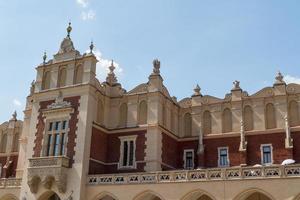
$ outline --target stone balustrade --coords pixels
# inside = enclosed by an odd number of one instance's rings
[[[285,166],[277,165],[272,166],[250,167],[240,167],[220,168],[204,169],[194,170],[168,171],[144,173],[115,174],[107,175],[108,174],[98,175],[92,175],[88,176],[87,184],[90,185],[121,184],[146,184],[153,183],[151,184],[160,183],[189,182],[206,181],[228,180],[255,179],[282,178],[289,178],[300,177],[300,165],[289,165]]]
[[[21,185],[22,179],[12,178],[7,178],[9,179],[3,178],[5,179],[0,179],[0,189],[13,188],[17,188],[21,187]]]
[[[68,168],[69,166],[69,158],[61,156],[57,156],[59,157],[41,157],[33,158],[29,159],[29,167],[32,168],[49,167],[64,167]]]

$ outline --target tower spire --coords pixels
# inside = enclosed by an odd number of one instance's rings
[[[70,21],[67,28],[67,37],[70,38],[70,34],[72,30],[71,23]]]

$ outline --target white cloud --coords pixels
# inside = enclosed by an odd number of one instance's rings
[[[14,105],[19,107],[23,104],[17,99],[14,99],[13,102]]]
[[[76,3],[82,7],[85,8],[87,7],[89,3],[88,0],[76,0]]]
[[[91,20],[95,19],[96,13],[92,10],[88,10],[90,11],[82,11],[81,14],[81,19],[85,21],[87,20]]]
[[[285,82],[289,84],[290,83],[295,83],[300,84],[300,77],[295,77],[290,75],[286,75],[284,78]]]
[[[94,53],[99,62],[97,64],[96,75],[101,82],[105,81],[107,75],[109,71],[109,67],[111,64],[111,60],[109,59],[103,58],[102,54],[99,50],[95,50]],[[122,76],[123,70],[118,63],[114,61],[115,70],[114,71],[117,77],[118,78],[121,74]],[[86,51],[89,52],[89,50]]]

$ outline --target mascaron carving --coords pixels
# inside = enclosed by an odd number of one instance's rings
[[[67,102],[63,100],[63,96],[61,91],[59,91],[59,94],[54,103],[53,103],[46,108],[51,109],[55,109],[64,108],[71,107],[71,106],[70,102]]]

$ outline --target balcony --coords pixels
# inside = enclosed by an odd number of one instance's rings
[[[147,184],[166,183],[189,182],[212,181],[235,180],[265,179],[275,178],[289,178],[300,177],[300,165],[289,165],[285,166],[277,165],[272,166],[258,167],[241,167],[219,168],[206,169],[192,170],[170,171],[137,173],[122,174],[104,175],[92,175],[88,176],[87,184],[90,185],[125,184]]]
[[[10,178],[6,179],[0,179],[0,189],[16,188],[20,188],[21,186],[22,179],[13,178]]]
[[[62,156],[58,156],[60,157],[43,157],[33,158],[29,159],[28,176],[28,184],[32,193],[37,193],[38,191],[39,185],[41,184],[47,189],[51,189],[52,185],[55,183],[57,186],[60,192],[64,193],[66,191],[67,179],[67,169],[68,171],[70,161],[69,158]]]

